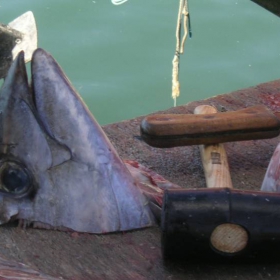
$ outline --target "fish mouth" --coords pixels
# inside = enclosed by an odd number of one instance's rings
[[[24,52],[20,53],[12,64],[0,92],[0,223],[6,222],[12,217],[40,224],[46,224],[56,228],[67,228],[81,232],[101,233],[136,229],[152,225],[154,220],[145,197],[137,187],[136,183],[105,134],[60,67],[51,55],[42,49],[37,49],[33,55],[31,63],[32,79],[29,87],[24,61]]]

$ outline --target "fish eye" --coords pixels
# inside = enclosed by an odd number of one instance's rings
[[[32,181],[26,169],[18,164],[13,162],[6,162],[1,166],[0,170],[1,174],[1,181],[0,192],[12,195],[19,195],[21,196],[29,192],[32,185]]]

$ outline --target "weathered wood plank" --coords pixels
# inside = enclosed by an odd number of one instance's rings
[[[51,277],[41,274],[41,273],[29,268],[28,266],[24,265],[24,264],[9,260],[6,260],[1,257],[0,258],[0,279],[24,280],[55,280],[59,278],[55,278]]]

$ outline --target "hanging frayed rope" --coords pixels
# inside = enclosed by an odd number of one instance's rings
[[[184,50],[184,46],[189,32],[189,34],[191,38],[190,24],[190,20],[187,0],[180,0],[178,15],[176,31],[176,47],[175,54],[174,58],[172,62],[173,66],[172,75],[172,97],[174,100],[174,108],[176,105],[176,100],[178,96],[179,98],[180,93],[179,72],[179,68],[180,54],[183,54]],[[182,40],[181,37],[181,32],[182,24],[184,29],[184,34]]]

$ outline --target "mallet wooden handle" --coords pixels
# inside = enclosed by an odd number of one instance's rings
[[[215,144],[211,145],[199,145],[206,181],[207,188],[233,188],[232,184],[226,152],[223,144]],[[217,113],[217,109],[211,106],[207,105],[202,105],[195,108],[194,114],[213,114]]]
[[[199,115],[189,114],[158,114],[149,116],[144,119],[141,124],[141,135],[143,140],[152,146],[161,148],[179,146],[203,144],[211,144],[236,141],[271,138],[279,135],[280,131],[280,119],[279,112],[274,113],[263,105],[259,105],[237,111],[225,112],[213,114],[212,113]]]
[[[229,168],[226,151],[223,144],[212,144],[208,145],[199,145],[206,181],[207,188],[233,188]],[[242,250],[247,246],[248,240],[248,235],[245,229],[239,225],[235,224],[228,223],[224,223],[217,226],[212,233],[210,238],[210,242],[214,249],[225,254],[231,254],[236,253]],[[217,114],[217,109],[211,106],[207,105],[202,105],[195,108],[194,114]]]

